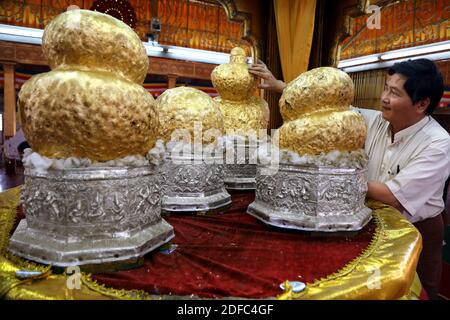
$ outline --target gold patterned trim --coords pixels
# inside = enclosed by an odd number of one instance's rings
[[[30,271],[47,272],[48,266],[39,264],[33,262],[14,255],[9,252],[7,252],[2,256],[12,263],[17,267],[17,269]]]
[[[30,284],[37,280],[47,279],[52,273],[51,265],[43,268],[39,268],[40,270],[33,269],[29,268],[25,269],[22,269],[22,271],[38,271],[41,273],[34,275],[23,277],[18,276],[16,273],[0,273],[0,299],[4,298],[7,294],[11,290],[20,285]],[[4,263],[1,259],[0,263]]]
[[[92,276],[89,274],[82,274],[81,280],[83,284],[87,286],[89,289],[102,295],[116,299],[131,300],[156,300],[159,299],[144,291],[140,290],[133,290],[117,289],[105,286],[92,279]]]
[[[15,187],[4,192],[0,198],[0,255],[3,255],[6,251],[7,247],[9,243],[9,236],[17,218],[17,208],[19,204],[20,198],[21,187]]]
[[[372,255],[379,245],[380,241],[382,241],[384,234],[385,225],[380,218],[378,213],[373,212],[373,218],[376,225],[375,232],[372,239],[367,248],[363,250],[359,256],[352,260],[343,267],[334,273],[329,275],[324,278],[317,279],[312,283],[307,283],[307,288],[316,287],[323,285],[326,281],[334,280],[347,275],[354,271],[357,266],[366,258],[371,255]],[[285,281],[286,292],[276,297],[280,300],[285,300],[300,299],[306,294],[308,290],[303,291],[299,293],[294,293],[289,285]]]
[[[376,225],[376,229],[373,240],[360,256],[353,260],[336,273],[307,285],[305,291],[298,293],[293,293],[291,289],[276,298],[280,299],[399,299],[403,297],[409,298],[416,297],[420,294],[418,279],[415,272],[422,245],[421,235],[415,227],[410,223],[396,210],[379,202],[369,201],[368,206],[373,209],[373,214]]]

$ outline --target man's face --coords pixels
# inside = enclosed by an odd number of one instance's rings
[[[414,105],[404,88],[404,84],[407,79],[400,74],[395,73],[395,74],[387,76],[385,86],[381,98],[381,109],[383,118],[389,122],[396,131],[399,131],[415,123],[423,117],[423,108],[419,108],[420,102]]]

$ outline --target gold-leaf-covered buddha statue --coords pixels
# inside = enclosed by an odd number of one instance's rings
[[[214,142],[216,137],[223,135],[223,118],[217,103],[207,94],[197,89],[190,87],[178,87],[167,90],[157,98],[159,119],[160,123],[159,132],[158,136],[167,143],[173,139],[180,140],[183,135],[183,131],[176,132],[176,130],[186,130],[189,134],[189,138],[192,143],[201,142],[205,144]],[[194,140],[194,138],[200,139],[202,140]]]
[[[142,86],[148,69],[148,59],[144,46],[135,32],[127,25],[109,15],[87,10],[71,10],[59,15],[47,25],[43,38],[43,51],[48,60],[52,71],[34,76],[24,84],[20,92],[18,102],[21,112],[21,120],[25,135],[33,150],[44,156],[55,158],[85,157],[95,161],[106,161],[130,155],[144,155],[155,145],[158,123],[155,100]]]
[[[247,58],[243,49],[239,47],[231,49],[230,63],[220,65],[215,68],[211,74],[211,79],[213,84],[220,96],[213,98],[219,103],[224,119],[224,127],[227,134],[233,130],[235,134],[246,136],[252,131],[257,131],[261,129],[266,129],[269,121],[269,110],[267,102],[260,97],[252,95],[255,91],[256,81],[255,77],[248,72],[248,67],[246,63]]]
[[[21,201],[26,217],[19,224],[10,240],[9,250],[14,254],[41,263],[61,267],[79,265],[100,272],[140,266],[145,254],[174,238],[173,228],[161,218],[160,157],[164,150],[159,146],[154,148],[159,124],[155,100],[142,86],[148,67],[148,58],[142,42],[130,27],[110,15],[84,10],[72,10],[60,14],[47,25],[43,38],[43,50],[53,71],[34,76],[24,84],[19,95],[19,105],[24,133],[34,152],[24,156],[25,180],[21,193]]]
[[[279,148],[293,151],[301,155],[317,155],[334,151],[353,151],[363,148],[366,135],[366,125],[363,117],[358,113],[351,110],[349,106],[353,99],[354,89],[352,80],[346,73],[335,68],[327,67],[320,67],[304,73],[289,83],[285,89],[279,103],[284,123],[275,134],[274,141],[278,144]]]

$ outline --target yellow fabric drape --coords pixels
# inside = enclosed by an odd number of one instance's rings
[[[373,215],[376,225],[376,230],[370,245],[366,248],[364,252],[335,273],[307,284],[306,289],[300,293],[293,293],[291,288],[279,296],[267,298],[291,299],[417,299],[421,290],[421,285],[415,273],[417,263],[422,246],[422,238],[417,229],[403,217],[401,213],[391,207],[371,200],[368,205],[373,211]],[[14,188],[0,194],[0,233],[3,237],[0,243],[0,299],[72,299],[76,300],[93,299],[161,299],[167,298],[174,299],[174,295],[168,297],[155,295],[139,290],[129,290],[109,288],[96,282],[87,274],[81,273],[81,289],[68,289],[68,275],[62,274],[52,274],[50,267],[33,263],[6,252],[7,242],[14,224],[20,199],[21,188]],[[40,271],[42,275],[30,279],[20,280],[15,273],[19,270]]]
[[[314,27],[316,0],[274,0],[274,5],[276,20],[279,49],[284,81],[287,83],[294,79],[303,72],[307,71],[313,35]]]

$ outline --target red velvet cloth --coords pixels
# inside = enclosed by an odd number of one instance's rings
[[[233,206],[228,212],[211,216],[173,215],[163,218],[175,228],[175,238],[170,242],[179,246],[170,255],[157,250],[146,255],[144,265],[136,269],[112,273],[94,275],[94,279],[108,286],[119,288],[144,290],[153,294],[193,295],[212,298],[229,297],[262,298],[275,296],[283,292],[278,286],[286,280],[308,282],[332,274],[362,253],[371,241],[375,226],[373,221],[355,236],[315,236],[310,233],[282,229],[269,226],[245,213],[247,206],[255,198],[253,193],[232,194]]]

